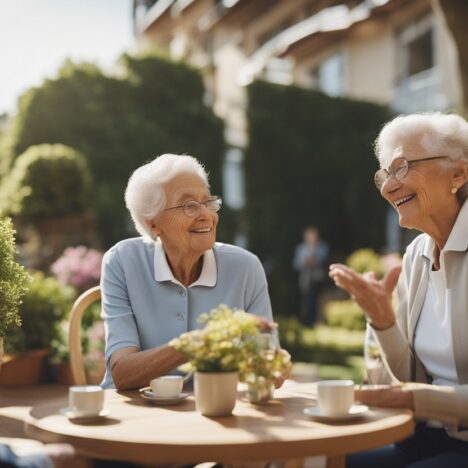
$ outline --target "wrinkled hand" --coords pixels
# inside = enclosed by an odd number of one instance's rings
[[[329,274],[337,286],[347,291],[356,302],[366,313],[373,327],[382,330],[389,328],[395,323],[395,317],[392,305],[392,294],[398,280],[401,270],[401,266],[396,266],[388,271],[383,280],[379,280],[373,272],[362,274],[356,272],[348,266],[341,264],[331,264]]]
[[[359,386],[355,388],[355,399],[366,405],[379,407],[398,408],[402,408],[414,410],[414,399],[413,392],[400,386],[375,385],[375,386],[370,385],[370,386]]]
[[[280,388],[283,384],[289,377],[291,373],[293,365],[291,360],[290,359],[291,357],[289,353],[284,349],[280,349],[278,352],[288,357],[289,361],[287,366],[282,375],[273,379],[273,383],[275,387],[276,388]]]
[[[270,332],[275,330],[279,327],[277,323],[268,321],[267,319],[263,317],[258,316],[256,317],[258,324],[259,330],[262,332]]]

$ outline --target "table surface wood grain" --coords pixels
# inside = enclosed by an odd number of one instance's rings
[[[28,435],[45,442],[68,442],[74,445],[81,454],[89,457],[122,460],[145,464],[168,463],[192,463],[210,461],[231,463],[249,461],[298,459],[318,455],[329,456],[328,466],[344,466],[344,455],[385,445],[402,439],[412,434],[414,427],[411,411],[401,410],[371,409],[364,417],[344,423],[326,423],[313,420],[303,414],[303,408],[316,405],[314,384],[287,381],[283,387],[275,391],[275,399],[265,405],[255,405],[243,400],[241,393],[232,415],[227,417],[211,418],[203,416],[195,410],[195,403],[193,395],[176,406],[156,406],[143,399],[138,392],[118,392],[114,390],[106,390],[105,407],[111,412],[107,418],[90,422],[80,422],[68,419],[59,413],[59,409],[68,405],[66,393],[35,405],[25,416],[26,428]]]

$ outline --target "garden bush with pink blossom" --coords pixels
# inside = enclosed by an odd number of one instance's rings
[[[63,284],[75,287],[80,292],[98,284],[100,279],[102,257],[102,253],[94,249],[88,248],[84,246],[78,246],[65,249],[61,257],[56,260],[51,266],[51,270],[56,276],[59,281]]]

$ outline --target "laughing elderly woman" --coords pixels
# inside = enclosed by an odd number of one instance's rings
[[[395,381],[425,383],[419,386],[408,385],[379,389],[363,389],[356,392],[358,400],[371,405],[409,408],[414,410],[416,418],[451,423],[449,430],[442,424],[418,424],[414,437],[392,447],[351,457],[348,466],[400,467],[468,466],[468,432],[459,430],[468,424],[468,147],[468,123],[459,116],[433,113],[398,117],[384,127],[377,140],[376,151],[381,167],[375,175],[375,182],[380,193],[398,213],[401,227],[417,229],[423,233],[410,244],[403,259],[402,269],[394,268],[381,282],[372,274],[361,275],[343,265],[330,265],[330,275],[337,285],[348,291],[367,314],[369,329],[380,346],[386,368]],[[396,317],[392,305],[392,293],[398,281]]]
[[[197,327],[197,317],[222,303],[231,307],[243,309],[270,322],[272,315],[265,274],[257,257],[241,248],[215,242],[221,198],[210,193],[207,174],[199,162],[192,156],[165,154],[136,170],[130,178],[125,195],[126,203],[140,237],[122,241],[108,251],[103,258],[103,273],[101,282],[103,315],[106,327],[106,372],[103,385],[106,389],[114,385],[121,390],[146,386],[151,379],[169,372],[184,362],[183,357],[167,344],[171,339]]]

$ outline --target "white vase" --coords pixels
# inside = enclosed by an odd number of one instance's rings
[[[238,372],[213,373],[195,372],[194,381],[194,387],[196,406],[197,411],[206,416],[226,416],[231,414],[236,402],[237,394]]]

